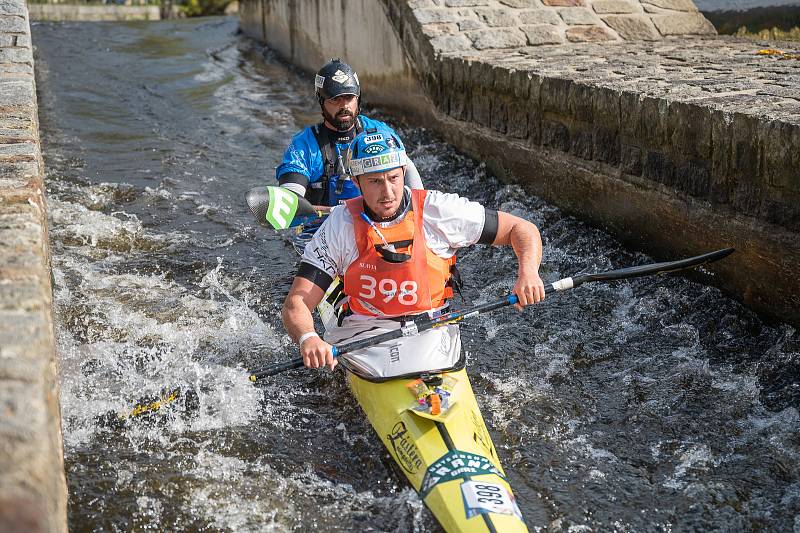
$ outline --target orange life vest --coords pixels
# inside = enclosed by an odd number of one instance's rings
[[[389,244],[394,246],[397,254],[407,254],[405,262],[391,262],[384,259],[379,250],[386,248],[380,236],[361,216],[364,210],[363,197],[347,200],[346,205],[353,219],[355,237],[359,256],[345,271],[343,292],[350,297],[349,306],[352,312],[364,315],[394,317],[419,313],[438,308],[454,295],[450,284],[451,272],[456,260],[455,255],[449,259],[441,258],[427,247],[423,229],[423,208],[427,190],[411,190],[412,206],[402,221],[389,227],[379,229]]]

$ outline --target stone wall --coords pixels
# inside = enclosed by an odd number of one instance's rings
[[[93,5],[82,4],[28,4],[30,19],[36,21],[115,21],[160,20],[160,7],[155,5],[145,6]]]
[[[433,49],[438,52],[472,49],[479,50],[587,42],[614,42],[638,40],[653,41],[672,35],[715,34],[714,28],[698,11],[691,0],[410,0],[388,4],[393,10],[404,4],[413,11],[413,16],[423,34],[430,39]]]
[[[668,259],[732,245],[739,251],[732,258],[713,266],[715,283],[760,311],[800,325],[800,63],[789,55],[759,53],[768,44],[718,37],[690,0],[384,0],[367,12],[365,23],[352,1],[334,0],[299,2],[291,0],[244,0],[241,13],[243,30],[267,43],[289,61],[311,72],[330,56],[341,55],[360,72],[366,100],[399,112],[414,123],[435,128],[447,141],[486,163],[503,178],[522,182],[532,192],[586,220],[609,228],[629,245]],[[401,53],[382,63],[411,65],[392,77],[384,76],[375,57]],[[404,100],[391,97],[394,83],[414,88]],[[391,27],[367,43],[363,27],[383,28]],[[363,39],[358,46],[347,45],[356,35]],[[351,31],[342,31],[345,19]]]
[[[57,372],[51,311],[52,298],[47,229],[47,214],[43,182],[44,170],[40,149],[33,59],[27,9],[23,0],[0,0],[0,532],[66,532],[66,486],[64,472]]]

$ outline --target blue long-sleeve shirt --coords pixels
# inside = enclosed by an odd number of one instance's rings
[[[321,183],[325,170],[325,162],[323,153],[312,130],[312,126],[308,126],[293,136],[292,140],[284,153],[283,161],[276,169],[276,178],[280,183],[285,185],[286,180],[280,180],[284,176],[291,173],[288,183],[295,183],[304,188],[303,194],[308,188]],[[343,183],[342,194],[335,195],[330,192],[326,200],[329,205],[335,205],[340,200],[355,197],[360,195],[354,183],[348,180]],[[393,132],[392,128],[382,122],[360,115],[358,115],[365,130],[372,128],[386,128]],[[350,139],[340,143],[334,143],[338,155],[343,155],[349,144]],[[332,182],[338,182],[338,175],[330,177]],[[302,177],[306,178],[303,184]]]

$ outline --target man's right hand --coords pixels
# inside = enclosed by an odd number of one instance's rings
[[[311,368],[320,368],[325,366],[329,366],[333,370],[338,362],[332,352],[332,346],[319,337],[312,337],[305,340],[300,348],[301,355],[305,366]]]
[[[329,206],[317,205],[313,205],[314,210],[315,210],[320,213],[330,213],[330,212],[332,208]]]

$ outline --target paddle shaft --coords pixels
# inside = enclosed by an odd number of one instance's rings
[[[423,320],[419,322],[410,321],[398,329],[349,343],[332,347],[332,352],[335,357],[357,350],[373,346],[386,341],[413,335],[437,327],[452,323],[480,314],[517,303],[517,297],[512,294],[498,300],[456,312],[447,313],[435,318]],[[302,358],[292,360],[271,366],[259,371],[255,371],[250,375],[249,379],[254,382],[262,378],[272,376],[291,369],[298,368],[304,365]],[[545,289],[546,294],[556,290],[552,284]]]
[[[568,290],[590,282],[606,282],[680,270],[719,260],[733,253],[734,249],[728,248],[686,259],[670,262],[664,262],[625,268],[593,274],[581,274],[554,282],[545,287],[545,293]],[[376,345],[382,342],[416,334],[423,331],[460,321],[464,319],[514,304],[518,302],[516,295],[511,294],[501,299],[472,307],[462,311],[448,313],[438,317],[417,322],[411,321],[399,329],[331,348],[335,357],[346,353]],[[302,358],[292,360],[271,366],[251,373],[249,379],[254,382],[304,365]]]

